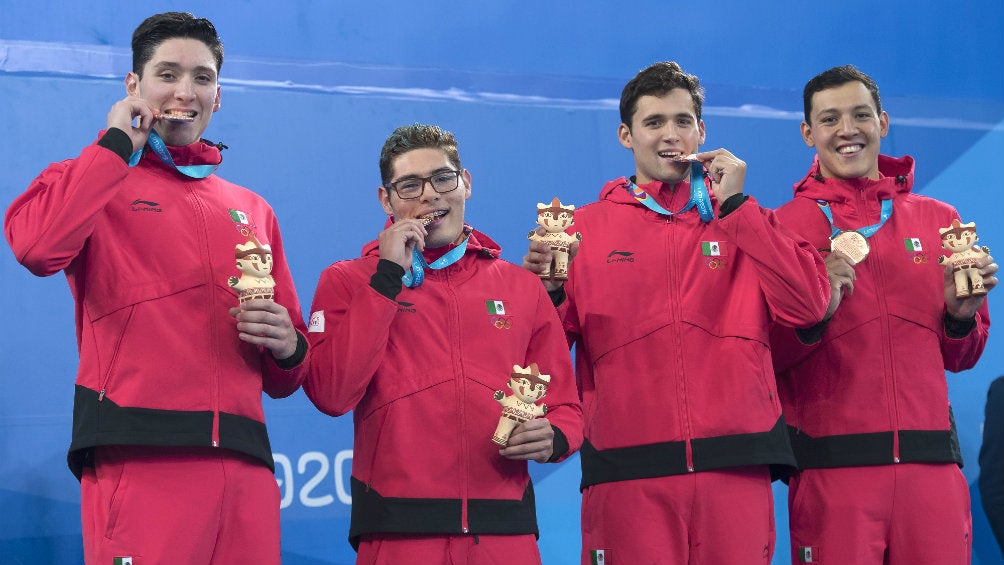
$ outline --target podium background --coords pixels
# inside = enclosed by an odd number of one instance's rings
[[[336,259],[354,257],[384,224],[376,199],[378,149],[395,126],[416,122],[437,123],[457,133],[463,162],[473,176],[467,219],[502,243],[504,258],[519,263],[538,201],[589,202],[605,180],[633,172],[631,155],[616,142],[619,90],[634,73],[656,60],[674,60],[700,77],[706,89],[707,149],[724,146],[749,164],[746,189],[767,207],[784,203],[813,158],[798,136],[804,82],[828,67],[852,62],[877,80],[893,124],[882,153],[913,156],[918,160],[916,191],[952,202],[966,221],[976,220],[982,241],[1004,256],[1004,175],[1004,2],[862,1],[831,4],[782,1],[766,4],[727,0],[711,3],[659,1],[448,2],[246,1],[117,3],[103,0],[82,4],[0,0],[0,200],[5,208],[49,162],[73,157],[95,138],[112,103],[124,95],[123,77],[131,65],[129,42],[133,28],[154,12],[182,9],[213,20],[225,41],[222,104],[205,135],[229,144],[219,175],[264,194],[279,215],[292,271],[306,314],[320,270]],[[78,485],[65,466],[76,356],[70,295],[62,275],[38,280],[15,262],[7,245],[0,248],[0,384],[0,565],[81,563]],[[322,416],[299,392],[287,400],[264,400],[283,497],[283,557],[289,565],[351,564],[355,556],[347,542],[352,420]],[[975,489],[986,387],[1004,368],[1001,340],[994,333],[978,367],[948,379],[974,503],[974,564],[1001,563]],[[533,466],[545,564],[578,563],[578,459],[559,465]],[[785,486],[776,484],[777,564],[789,563]]]

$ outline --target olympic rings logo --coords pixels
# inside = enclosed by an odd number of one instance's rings
[[[505,316],[498,316],[494,315],[490,317],[490,321],[493,326],[497,329],[502,329],[507,330],[511,328],[512,324],[512,318]]]
[[[928,259],[926,255],[927,254],[920,253],[913,255],[913,262],[916,264],[928,264]]]
[[[706,260],[706,264],[711,270],[715,270],[720,269],[725,267],[725,261],[720,257],[708,257]]]

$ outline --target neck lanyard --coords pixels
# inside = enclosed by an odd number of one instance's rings
[[[213,174],[219,165],[194,165],[180,166],[176,165],[165,143],[156,131],[151,128],[148,138],[148,144],[157,156],[166,164],[173,167],[180,172],[188,177],[200,179],[205,178]],[[142,148],[131,155],[128,166],[133,167],[138,164],[142,156]]]
[[[854,230],[848,230],[859,233],[866,238],[870,237],[878,231],[891,216],[893,209],[893,203],[891,199],[886,199],[881,201],[881,208],[880,221],[875,224]],[[830,238],[833,239],[845,231],[836,227],[833,221],[833,216],[829,204],[824,202],[817,202],[817,204],[827,219],[831,227],[831,234]]]
[[[424,257],[417,248],[413,248],[413,253],[412,268],[410,272],[406,272],[401,281],[409,288],[416,288],[424,282],[424,269],[442,269],[457,262],[465,254],[469,238],[469,235],[453,249],[432,263],[427,263]]]
[[[702,222],[710,222],[713,217],[713,211],[707,188],[704,183],[703,169],[698,162],[691,163],[690,182],[691,189],[690,198],[685,206],[680,210],[674,213],[667,210],[657,203],[653,197],[632,181],[626,187],[630,194],[639,202],[660,215],[670,216],[683,213],[696,206]]]

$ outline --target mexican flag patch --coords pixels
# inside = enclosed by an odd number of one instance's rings
[[[601,549],[596,550],[590,550],[590,565],[609,565],[607,550]]]
[[[798,548],[799,563],[818,563],[818,548],[810,546],[799,546]]]
[[[133,565],[133,559],[130,555],[129,557],[113,557],[113,565]]]
[[[722,256],[721,249],[719,242],[715,241],[701,241],[702,254],[705,256]]]
[[[489,314],[501,315],[505,315],[505,310],[504,303],[500,300],[487,300],[486,303],[487,309]]]
[[[919,238],[905,238],[904,240],[906,251],[922,251],[922,247],[921,242]]]
[[[233,209],[229,209],[229,213],[233,221],[238,223],[245,224],[250,224],[247,215],[242,211]]]

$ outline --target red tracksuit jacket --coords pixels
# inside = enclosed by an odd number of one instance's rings
[[[76,380],[73,431],[68,463],[78,479],[94,445],[130,445],[219,446],[248,454],[274,466],[261,403],[262,390],[274,397],[286,397],[298,389],[306,372],[306,360],[288,371],[278,367],[271,355],[239,340],[235,321],[227,311],[238,304],[237,292],[228,286],[228,277],[238,275],[234,250],[254,233],[261,244],[270,244],[274,260],[275,300],[287,308],[297,330],[306,333],[274,214],[263,198],[214,174],[201,180],[185,177],[149,152],[131,169],[117,153],[96,144],[85,148],[78,158],[50,165],[7,210],[4,231],[18,261],[39,277],[64,271],[74,297],[80,362]],[[218,148],[199,142],[170,150],[177,165],[220,163]]]
[[[426,269],[424,284],[414,289],[406,288],[392,301],[369,285],[379,259],[377,242],[367,245],[362,258],[334,263],[322,273],[313,302],[310,329],[313,366],[303,388],[320,411],[337,416],[352,410],[355,428],[350,539],[355,547],[361,534],[397,532],[424,533],[537,534],[534,497],[526,462],[505,459],[491,440],[503,408],[492,396],[497,389],[510,393],[507,385],[514,363],[524,367],[537,362],[541,372],[552,376],[545,398],[548,419],[556,430],[554,461],[566,458],[581,445],[581,411],[575,390],[571,362],[558,317],[538,277],[499,258],[500,248],[485,235],[473,230],[465,254],[458,262],[439,270]]]
[[[714,201],[715,219],[702,224],[696,209],[667,217],[643,207],[625,188],[628,179],[620,178],[606,183],[598,201],[576,210],[572,231],[582,233],[579,253],[571,263],[565,301],[559,308],[569,340],[576,345],[577,376],[585,417],[585,440],[580,454],[583,468],[582,488],[599,483],[672,475],[733,466],[772,464],[794,465],[777,395],[768,340],[769,326],[773,321],[795,326],[811,326],[822,318],[830,290],[821,258],[810,246],[779,225],[772,211],[760,207],[751,196],[722,219]],[[665,208],[680,210],[689,199],[689,182],[682,182]],[[644,187],[651,195],[660,191],[659,181]]]
[[[806,346],[791,329],[778,328],[773,337],[779,389],[799,468],[811,468],[889,464],[897,462],[962,462],[948,395],[945,371],[961,371],[974,366],[986,345],[990,321],[986,302],[978,312],[972,331],[960,338],[949,337],[945,331],[944,267],[937,262],[943,251],[938,228],[948,227],[959,215],[950,205],[912,192],[914,162],[910,156],[895,158],[879,156],[880,179],[823,179],[816,161],[805,178],[795,185],[795,199],[776,210],[782,222],[820,249],[829,249],[830,224],[816,202],[828,202],[838,229],[857,229],[879,223],[882,199],[892,199],[893,209],[890,218],[869,240],[870,254],[855,267],[854,294],[844,297],[816,343]]]

